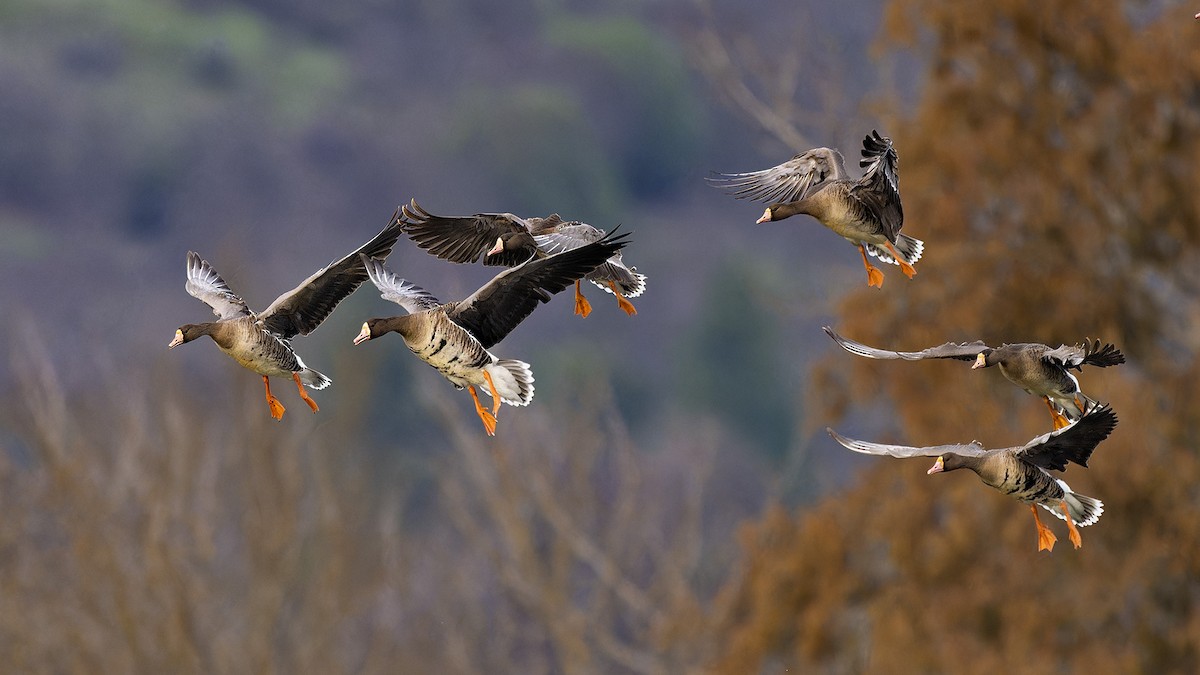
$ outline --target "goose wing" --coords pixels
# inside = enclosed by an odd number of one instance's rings
[[[875,130],[864,138],[860,166],[866,169],[863,177],[852,187],[849,193],[850,198],[855,199],[867,209],[877,220],[885,236],[894,241],[903,224],[903,215],[898,185],[898,156],[890,138],[881,136]]]
[[[552,296],[589,273],[626,245],[627,234],[616,235],[615,231],[599,241],[555,255],[543,258],[535,258],[499,274],[469,297],[456,304],[449,317],[473,335],[488,349],[501,340],[533,311],[539,303],[548,302]]]
[[[552,255],[577,248],[602,239],[605,235],[605,231],[588,224],[580,222],[563,223],[552,229],[544,229],[534,234],[534,240],[541,251],[548,255]]]
[[[789,161],[768,169],[747,173],[719,174],[706,179],[712,185],[739,199],[748,199],[767,202],[792,202],[806,197],[824,181],[846,178],[843,156],[836,150],[822,147],[809,150],[795,156]]]
[[[441,304],[437,298],[424,289],[398,277],[395,273],[388,269],[381,259],[363,257],[363,261],[368,277],[381,293],[381,297],[385,299],[400,305],[410,314],[416,313],[437,307]]]
[[[967,361],[973,360],[983,351],[990,348],[981,341],[958,343],[948,342],[938,346],[915,352],[905,352],[877,349],[841,336],[828,326],[824,326],[823,330],[846,351],[866,358],[892,360],[900,359],[907,360],[916,360],[949,358]]]
[[[219,274],[195,252],[189,251],[187,255],[187,279],[184,287],[188,293],[208,305],[217,317],[222,320],[251,315],[252,313],[242,298],[233,292]]]
[[[1083,365],[1091,365],[1099,367],[1106,367],[1120,364],[1125,362],[1125,356],[1112,344],[1089,339],[1080,345],[1062,345],[1055,349],[1049,349],[1042,355],[1042,359],[1063,367],[1079,369]]]
[[[1092,407],[1085,415],[1071,425],[1034,438],[1023,446],[1011,449],[1017,457],[1043,468],[1061,471],[1065,470],[1068,462],[1073,462],[1085,467],[1095,447],[1112,433],[1118,421],[1116,415],[1108,404]]]
[[[294,289],[282,295],[259,315],[264,327],[271,332],[287,340],[297,334],[306,335],[317,328],[342,300],[359,287],[368,278],[362,257],[387,258],[402,232],[395,213],[387,226],[373,238],[355,251],[319,270]]]
[[[457,263],[474,263],[490,249],[502,235],[528,233],[530,228],[524,219],[509,213],[482,213],[469,216],[439,216],[431,214],[419,206],[414,199],[403,207],[400,221],[404,231],[417,246],[442,259]],[[486,264],[516,265],[527,259],[532,251],[518,257],[514,254],[510,256],[498,255],[487,258]]]
[[[967,444],[956,444],[922,447],[917,447],[874,443],[848,438],[827,427],[827,431],[834,440],[845,447],[858,453],[874,455],[883,455],[901,458],[924,456],[935,457],[950,453],[966,456],[981,456],[987,452],[981,444],[974,442]]]

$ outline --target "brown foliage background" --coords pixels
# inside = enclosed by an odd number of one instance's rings
[[[1200,531],[1195,527],[1200,469],[1196,456],[1197,243],[1200,232],[1200,63],[1196,27],[1177,11],[1156,12],[1138,3],[1080,5],[1017,0],[982,4],[900,0],[888,6],[883,49],[890,56],[909,50],[928,64],[913,117],[894,115],[889,127],[900,149],[906,230],[929,244],[914,282],[891,276],[882,293],[864,289],[845,298],[837,326],[843,334],[873,345],[912,350],[952,341],[1074,343],[1089,335],[1118,343],[1130,361],[1119,368],[1086,370],[1079,376],[1086,393],[1112,403],[1122,422],[1085,469],[1063,476],[1076,490],[1105,500],[1105,517],[1084,531],[1084,548],[1073,552],[1063,536],[1054,553],[1038,555],[1028,509],[960,474],[927,478],[923,462],[876,459],[855,487],[793,516],[778,508],[742,532],[747,574],[727,590],[733,599],[722,629],[729,636],[716,670],[729,673],[828,670],[835,672],[1192,672],[1200,666]],[[923,445],[979,439],[992,448],[1019,444],[1049,428],[1045,407],[990,371],[971,371],[962,363],[873,362],[836,351],[819,367],[809,391],[830,418],[868,428],[881,439]]]

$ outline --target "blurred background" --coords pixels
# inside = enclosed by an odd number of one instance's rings
[[[1132,0],[1112,3],[716,0],[459,0],[335,3],[301,0],[6,0],[0,7],[0,396],[0,642],[7,673],[370,673],[1195,672],[1200,669],[1200,464],[1196,455],[1200,285],[1200,25],[1188,3]],[[435,214],[553,213],[635,233],[624,258],[649,277],[634,318],[592,286],[590,318],[573,317],[568,293],[540,308],[492,352],[532,363],[538,392],[530,408],[503,408],[496,438],[486,438],[469,400],[392,339],[350,346],[364,318],[398,313],[367,284],[296,348],[309,365],[333,377],[313,416],[285,382],[276,387],[289,412],[280,423],[269,419],[260,380],[204,341],[166,352],[175,327],[212,316],[183,290],[185,251],[199,251],[255,310],[371,237],[412,197]],[[1089,336],[1118,344],[1129,363],[1079,375],[1085,393],[1113,404],[1122,423],[1069,484],[1106,502],[1105,514],[1073,551],[1058,520],[1058,548],[1038,555],[1028,509],[963,474],[926,477],[927,462],[858,457],[834,444],[823,428],[874,440],[926,445],[978,439],[990,447],[1017,445],[1051,428],[1045,406],[990,372],[953,362],[872,362],[843,353],[819,331],[822,324],[880,348],[917,349],[951,341],[1076,343]],[[884,289],[869,289],[857,251],[807,217],[754,226],[763,206],[734,200],[705,185],[705,175],[768,168],[811,146],[838,146],[856,169],[862,136],[875,127],[896,142],[907,231],[928,244],[913,281],[886,265]],[[465,297],[497,270],[439,262],[402,239],[388,263],[445,300]]]

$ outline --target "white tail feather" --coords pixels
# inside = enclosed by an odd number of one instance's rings
[[[922,257],[924,245],[922,241],[901,233],[897,235],[896,241],[893,246],[907,264],[913,265]],[[886,248],[877,246],[866,242],[865,247],[870,254],[883,262],[891,264],[898,264],[892,254]]]
[[[298,372],[301,381],[307,386],[315,390],[319,390],[323,389],[331,384],[331,379],[319,372],[307,367]]]
[[[534,379],[529,364],[518,360],[503,359],[483,367],[490,375],[499,392],[491,392],[489,387],[483,387],[490,395],[494,396],[498,393],[502,401],[511,405],[520,406],[528,405],[532,400],[534,392]]]
[[[1056,479],[1058,483],[1064,490],[1064,500],[1067,505],[1072,520],[1077,526],[1082,527],[1094,524],[1104,512],[1103,504],[1100,500],[1072,492],[1068,485],[1060,479]],[[1056,505],[1038,504],[1057,517],[1066,520],[1060,506]]]

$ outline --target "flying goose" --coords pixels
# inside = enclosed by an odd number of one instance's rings
[[[485,265],[516,266],[535,256],[548,256],[601,240],[606,235],[603,230],[579,221],[564,221],[557,213],[544,218],[523,218],[510,213],[482,213],[469,216],[437,216],[426,211],[413,200],[402,208],[401,224],[406,234],[421,248],[440,258],[457,263],[474,263],[482,257]],[[619,307],[629,315],[638,313],[628,298],[636,298],[644,292],[646,276],[623,264],[622,253],[618,252],[583,278],[617,298]],[[575,283],[575,313],[587,318],[591,311],[590,303],[582,294],[579,279]]]
[[[1095,447],[1112,432],[1118,421],[1114,412],[1106,405],[1091,408],[1082,418],[1068,426],[1037,437],[1020,447],[988,450],[976,441],[967,444],[915,447],[873,443],[847,438],[827,427],[827,432],[840,444],[854,452],[903,458],[919,456],[938,457],[928,474],[942,473],[964,468],[974,471],[985,484],[1030,505],[1038,532],[1038,550],[1052,550],[1057,538],[1041,521],[1035,506],[1041,506],[1067,522],[1070,540],[1077,549],[1082,545],[1077,528],[1094,524],[1103,512],[1102,501],[1073,492],[1064,481],[1051,475],[1048,470],[1065,471],[1068,461],[1085,467]]]
[[[994,349],[981,341],[962,343],[949,343],[916,352],[902,352],[877,349],[843,337],[827,326],[822,329],[846,351],[866,358],[916,360],[949,358],[973,362],[972,369],[998,366],[1002,375],[1028,393],[1044,399],[1051,413],[1055,429],[1061,428],[1082,417],[1084,408],[1096,402],[1082,393],[1077,379],[1069,370],[1081,370],[1083,365],[1106,367],[1125,363],[1125,357],[1114,345],[1088,340],[1073,346],[1062,345],[1056,348],[1036,343],[1005,344]]]
[[[924,242],[899,232],[903,225],[903,215],[898,185],[898,157],[891,140],[874,131],[864,139],[860,165],[867,170],[858,180],[847,177],[843,157],[837,150],[823,147],[809,150],[780,165],[764,170],[745,173],[721,174],[709,179],[710,183],[735,197],[763,201],[773,201],[756,223],[776,221],[800,214],[809,215],[859,248],[868,276],[868,285],[882,288],[883,274],[867,260],[867,252],[885,262],[898,265],[910,280],[916,272],[913,266],[922,255]]]
[[[359,254],[385,259],[402,233],[395,213],[388,225],[372,239],[357,250],[319,270],[294,289],[280,296],[265,310],[256,315],[209,264],[193,251],[188,251],[186,291],[211,307],[218,321],[183,325],[176,332],[169,349],[206,335],[240,365],[262,375],[271,417],[281,420],[286,409],[270,391],[269,376],[292,378],[301,397],[315,414],[319,408],[305,390],[304,385],[320,390],[332,383],[327,376],[306,366],[290,345],[290,339],[297,335],[307,335],[323,322],[339,302],[355,290],[368,276]]]
[[[517,360],[497,358],[487,350],[505,337],[541,303],[549,302],[550,298],[612,257],[627,243],[624,235],[607,236],[598,241],[551,256],[530,258],[525,262],[502,272],[466,299],[443,304],[427,291],[396,276],[381,261],[364,257],[367,273],[384,298],[402,306],[409,314],[394,317],[368,319],[353,342],[357,345],[390,332],[400,333],[407,347],[418,357],[437,370],[458,389],[468,388],[488,436],[494,435],[501,402],[516,406],[529,405],[534,393],[532,373],[528,364]],[[483,389],[494,399],[491,412],[483,407],[476,392],[476,386]]]

